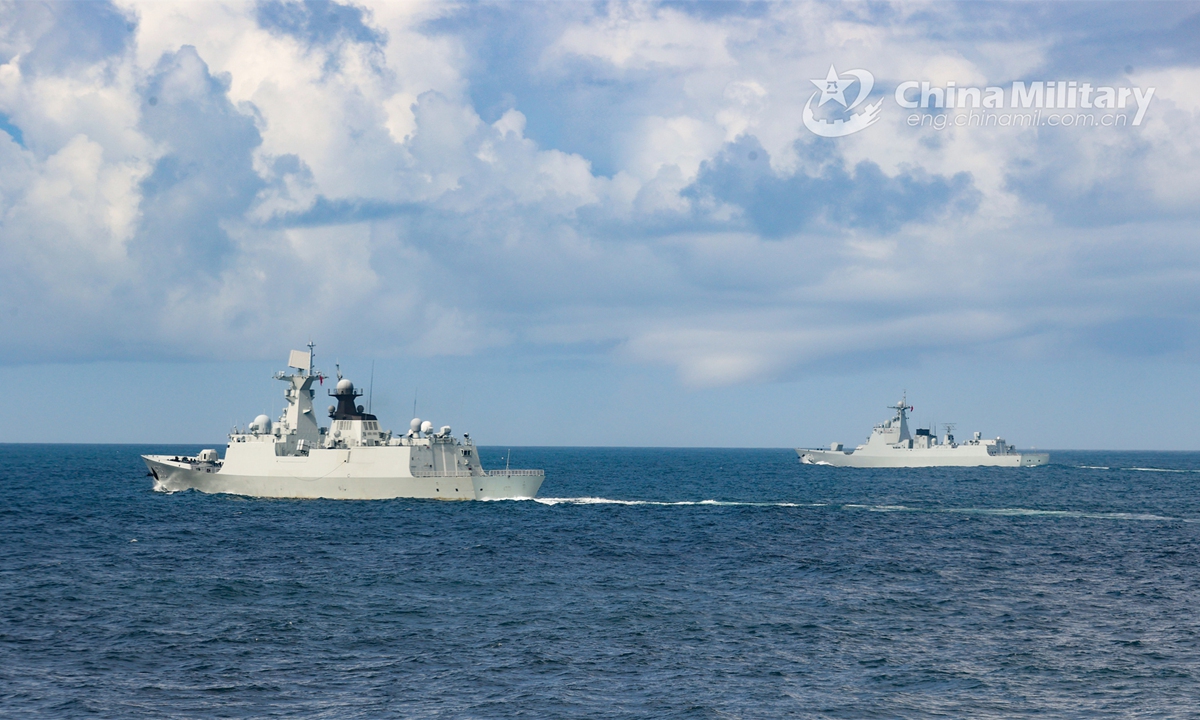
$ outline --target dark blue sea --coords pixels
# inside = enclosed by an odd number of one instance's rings
[[[198,447],[0,445],[0,716],[26,718],[782,718],[1200,717],[1200,453],[1053,452],[1051,467],[1019,469],[855,470],[800,465],[792,450],[514,448],[512,466],[546,468],[539,501],[286,501],[152,491],[139,453],[195,451]],[[483,449],[484,466],[503,465],[501,448]]]

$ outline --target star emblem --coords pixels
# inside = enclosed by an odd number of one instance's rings
[[[814,79],[809,80],[821,91],[821,97],[818,103],[818,107],[823,106],[827,101],[834,100],[846,108],[847,104],[844,93],[846,88],[854,81],[842,81],[832,64],[824,80]]]

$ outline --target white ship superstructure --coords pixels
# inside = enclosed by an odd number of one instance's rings
[[[286,382],[286,407],[277,422],[261,414],[245,429],[230,433],[223,460],[214,449],[205,449],[194,457],[154,455],[143,456],[158,491],[196,490],[212,493],[227,493],[258,497],[364,499],[413,498],[468,500],[533,498],[545,477],[542,470],[483,470],[473,440],[465,433],[461,441],[453,436],[449,425],[435,429],[432,422],[414,418],[405,434],[382,430],[376,417],[356,402],[363,392],[338,373],[335,388],[329,393],[337,402],[329,407],[329,427],[319,426],[313,406],[316,382],[323,385],[325,377],[313,369],[313,345],[306,351],[292,351],[289,361],[290,372],[278,372],[274,378]]]
[[[952,433],[952,426],[947,425],[944,437],[940,439],[929,429],[920,428],[910,436],[906,413],[913,411],[904,397],[897,405],[889,407],[896,412],[893,418],[874,427],[866,442],[852,450],[843,450],[842,443],[833,443],[828,450],[797,448],[802,463],[865,468],[880,467],[987,466],[1024,467],[1046,465],[1050,456],[1044,453],[1019,452],[1001,438],[983,439],[980,432],[975,432],[973,439],[958,443]]]

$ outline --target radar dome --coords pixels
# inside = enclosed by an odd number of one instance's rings
[[[422,425],[422,421],[418,418],[414,418],[410,423],[410,432],[416,433],[420,431]]]
[[[265,433],[270,431],[271,427],[271,419],[265,414],[259,414],[253,421],[250,426],[250,429],[254,432]]]
[[[433,425],[431,421],[424,421],[420,426],[421,432],[427,434],[431,433],[433,429]]]
[[[449,437],[451,434],[451,426],[442,426],[440,429],[440,435],[444,437]]]
[[[354,390],[354,384],[348,379],[344,378],[339,380],[336,386],[336,392],[340,394],[351,392]]]

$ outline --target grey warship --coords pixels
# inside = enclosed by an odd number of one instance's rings
[[[807,464],[865,468],[895,468],[955,466],[1031,467],[1049,463],[1049,454],[1043,453],[1019,452],[1001,438],[985,439],[976,431],[972,439],[962,442],[956,441],[949,425],[944,437],[940,439],[930,429],[918,428],[914,436],[909,433],[907,413],[912,411],[904,396],[896,405],[888,407],[896,412],[893,418],[875,426],[866,442],[851,450],[844,450],[841,443],[832,443],[829,449],[814,449],[796,448],[800,461]]]
[[[475,445],[466,433],[459,441],[447,425],[436,429],[431,421],[414,418],[404,434],[381,429],[377,417],[356,402],[363,392],[338,372],[327,427],[318,426],[313,405],[316,393],[313,383],[323,384],[326,377],[313,368],[313,343],[304,351],[291,351],[288,370],[274,374],[275,379],[285,382],[286,407],[276,422],[261,414],[245,429],[230,433],[223,459],[215,449],[206,449],[194,456],[142,455],[157,490],[168,492],[191,489],[209,493],[226,493],[257,497],[360,499],[421,498],[448,500],[484,500],[533,498],[544,480],[543,470],[508,469],[487,471],[481,465]]]

